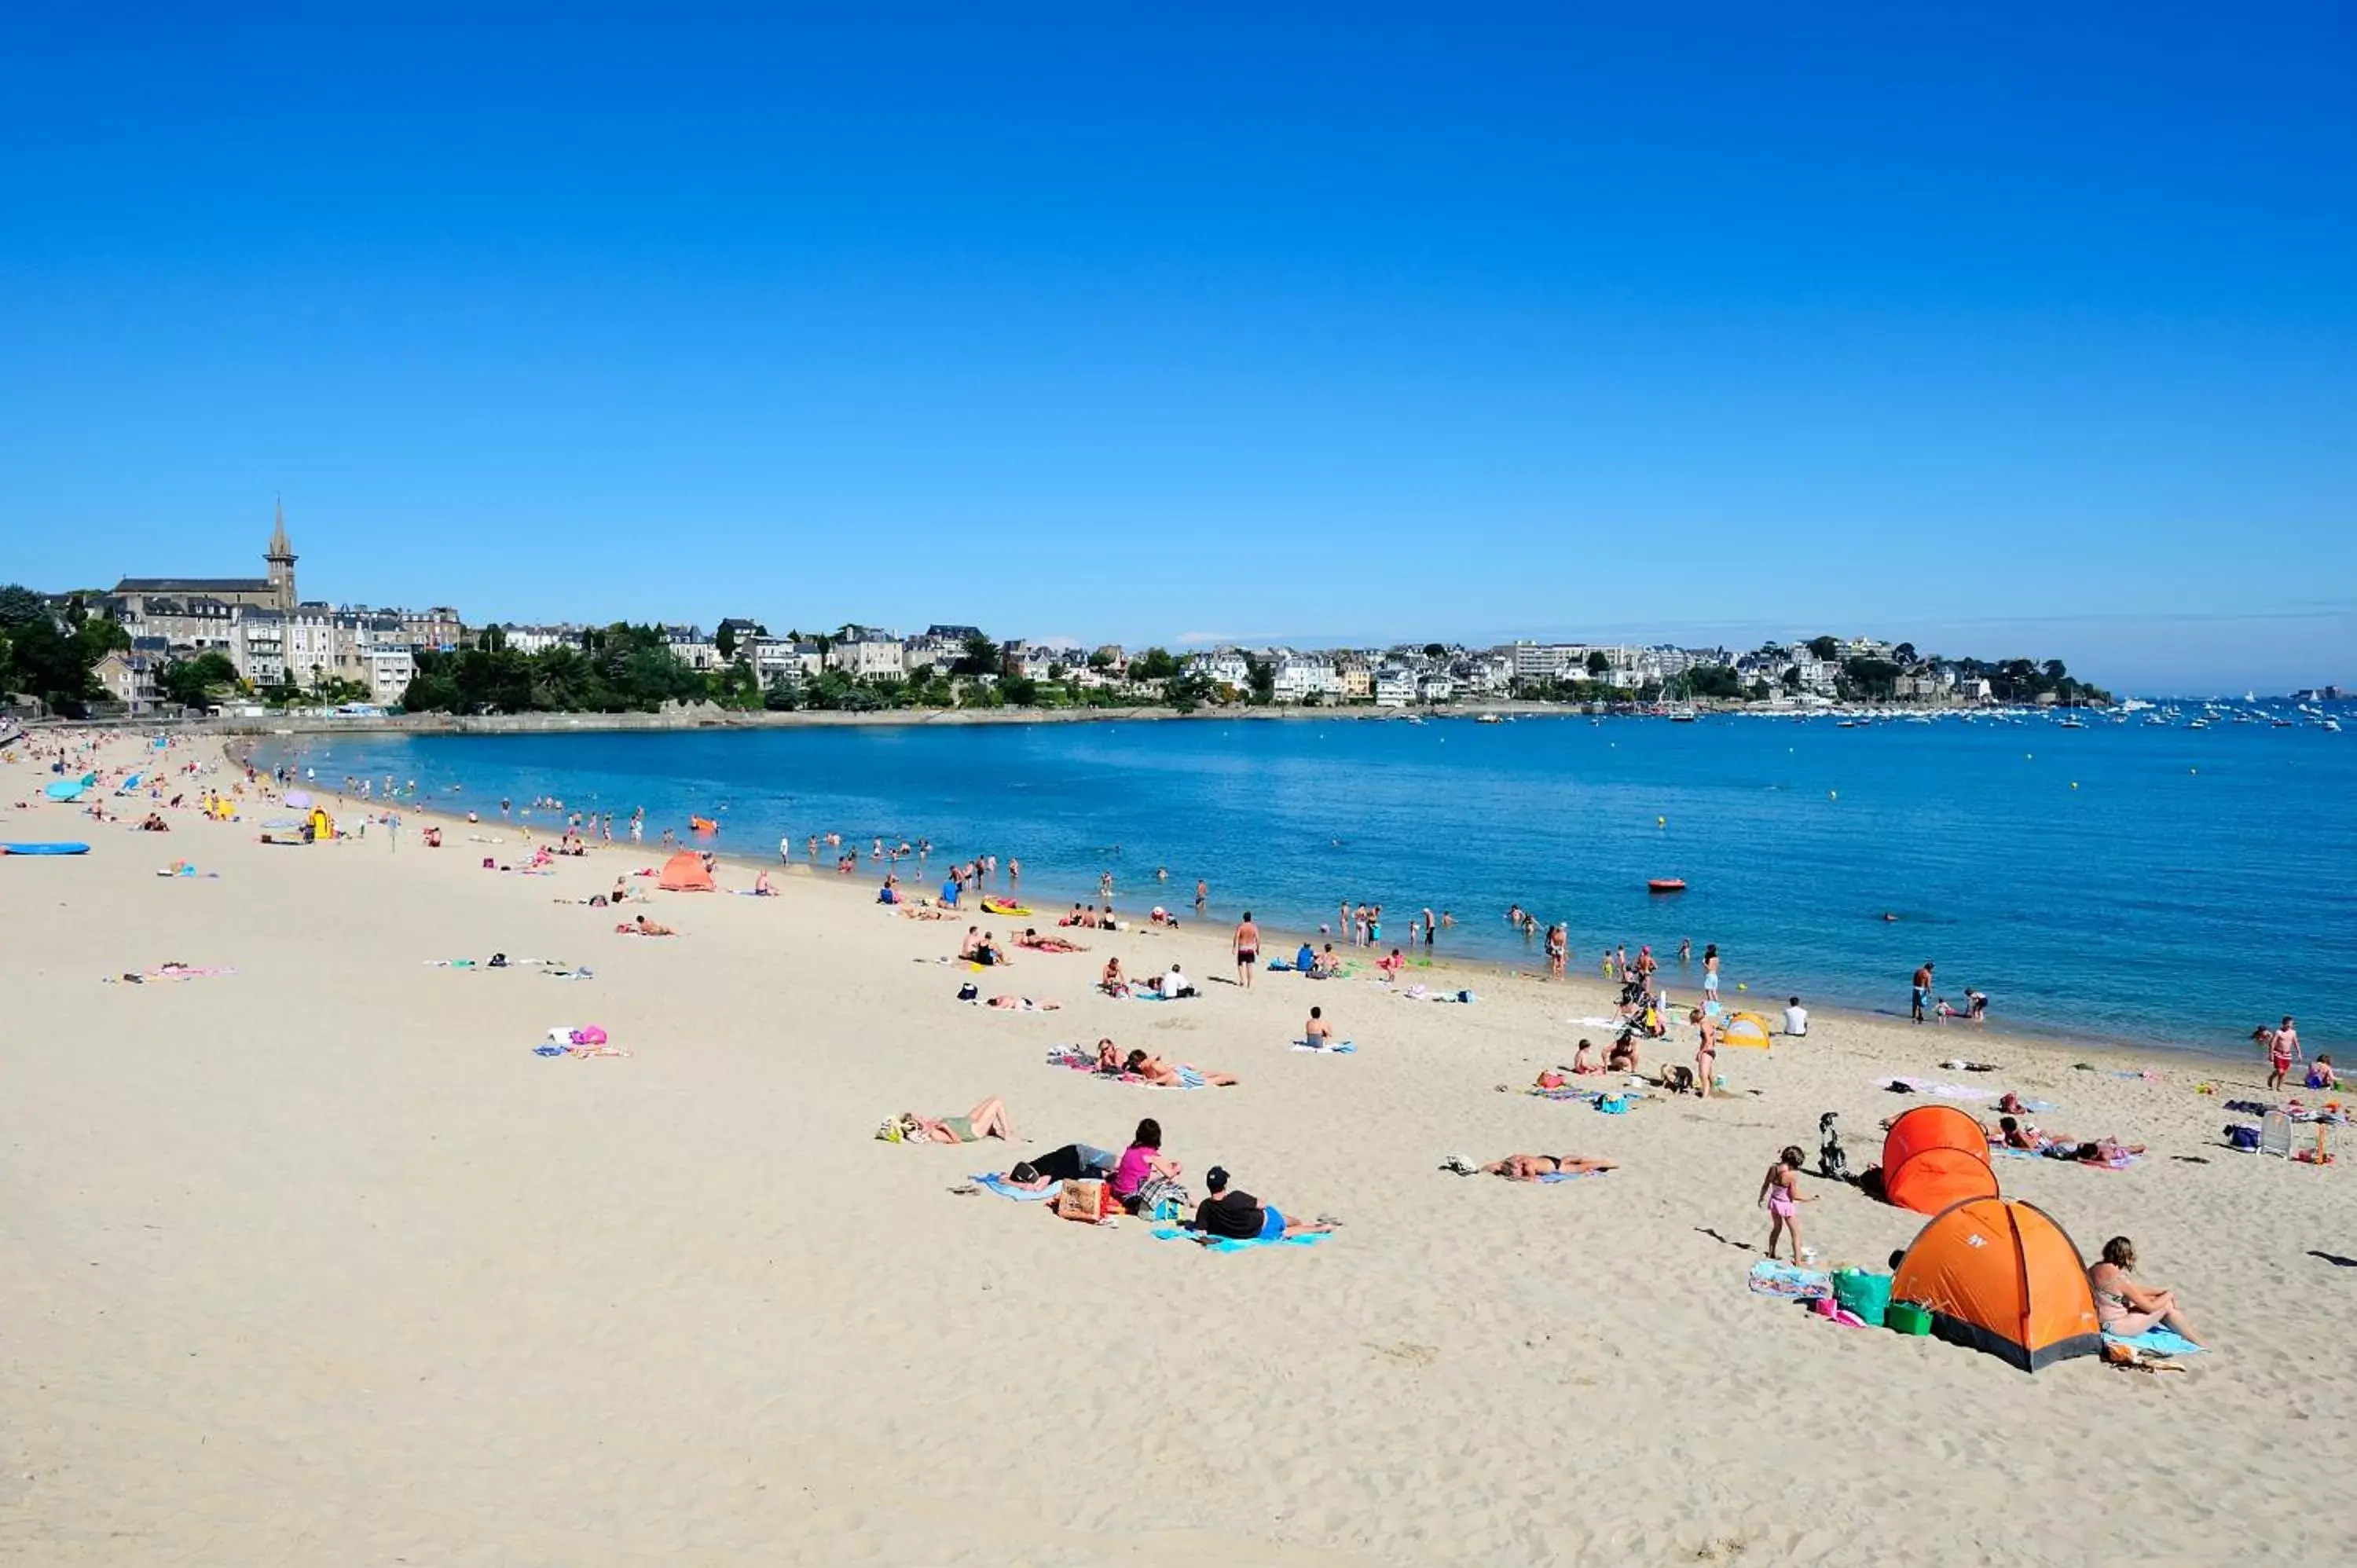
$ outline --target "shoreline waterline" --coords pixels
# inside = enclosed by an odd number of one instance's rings
[[[860,870],[845,877],[806,854],[788,864],[776,856],[682,837],[673,843],[587,841],[587,855],[565,858],[578,864],[630,864],[629,879],[683,850],[712,855],[717,866],[740,875],[748,887],[759,873],[790,876],[829,893],[847,910],[877,909],[882,874],[860,851]],[[2147,1039],[2129,1039],[1993,1017],[1985,1023],[1933,1022],[1922,1026],[1927,1040],[2001,1042],[2060,1055],[2088,1053],[2115,1057],[2122,1063],[2147,1054],[2227,1072],[2236,1067],[2260,1071],[2265,1065],[2245,1053]],[[1021,928],[1009,921],[1036,921],[1041,935],[1062,934],[1083,945],[1100,934],[1170,940],[1190,950],[1185,961],[1197,983],[1232,983],[1231,923],[1193,915],[1190,898],[1178,925],[1157,926],[1115,903],[1123,929],[1110,933],[1057,925],[1066,911],[1036,902],[1032,917],[992,916],[974,903],[962,904],[952,912],[1012,941]],[[1447,993],[1503,983],[1557,989],[1570,1006],[1592,1008],[1592,1016],[1610,1016],[1619,984],[1598,972],[1575,970],[1559,978],[1507,960],[1454,951],[1436,955],[1419,967],[1412,957],[1402,986],[1422,983]],[[463,811],[405,800],[391,802],[346,797],[321,782],[306,786],[323,798],[334,793],[339,814],[358,811],[374,817],[390,809],[445,828],[445,849],[465,850],[468,832],[502,832],[522,847],[560,841],[565,830],[519,821],[468,821]],[[1905,1013],[1811,1001],[1807,991],[1770,987],[1757,1000],[1741,992],[1721,996],[1728,1014],[1752,1010],[1780,1031],[1787,996],[1801,994],[1813,1030],[1828,1024],[1887,1026],[1907,1024]],[[1669,1035],[1642,1043],[1647,1054],[1677,1057],[1689,1033],[1682,1010],[1700,1001],[1699,963],[1674,972],[1674,958],[1665,961],[1662,991],[1671,1001]],[[1333,938],[1261,920],[1265,957],[1287,956],[1305,942],[1317,949]],[[884,867],[903,873],[899,885],[913,897],[934,898],[936,891],[899,865]],[[1338,944],[1338,953],[1369,966],[1391,943],[1366,947]],[[256,747],[248,736],[223,746],[230,763],[242,769]],[[1567,1062],[1579,1039],[1577,1020],[1565,1017],[1564,1057]],[[999,886],[965,897],[1030,899],[1031,893]],[[1599,1049],[1609,1044],[1612,1031],[1596,1027],[1591,1037]],[[1263,969],[1258,978],[1281,983],[1294,975]],[[1984,1052],[1958,1050],[1939,1054],[1968,1060]],[[1419,974],[1468,983],[1438,985]]]
[[[694,814],[717,820],[733,852],[838,831],[871,877],[870,841],[933,843],[926,877],[983,852],[1024,865],[1024,894],[1053,919],[1113,872],[1118,909],[1140,917],[1157,901],[1187,920],[1199,875],[1221,919],[1252,907],[1265,927],[1300,935],[1334,923],[1338,900],[1383,904],[1393,946],[1422,907],[1456,916],[1443,949],[1495,972],[1538,968],[1537,953],[1500,918],[1510,904],[1568,924],[1575,954],[1650,943],[1656,956],[1720,945],[1727,1002],[1791,995],[1867,1015],[1903,1010],[1908,974],[1934,958],[1943,994],[1986,992],[2001,1027],[2068,1040],[2139,1042],[2221,1060],[2237,1055],[2257,1018],[2328,1015],[2324,977],[2357,961],[2357,897],[2331,876],[2338,848],[2357,855],[2352,754],[2324,736],[2265,742],[2065,732],[2027,741],[1960,725],[1875,732],[1706,724],[1689,725],[1085,725],[823,729],[736,735],[253,737],[264,758],[290,757],[321,776],[411,779],[432,801],[497,823],[499,802],[553,798],[593,815],[646,807],[650,839]],[[2218,963],[2243,951],[2303,951],[2298,965]],[[2273,829],[2290,799],[2316,806],[2298,836]],[[2243,897],[2244,885],[2300,887],[2301,903]],[[1686,893],[1650,896],[1646,878],[1684,876]]]

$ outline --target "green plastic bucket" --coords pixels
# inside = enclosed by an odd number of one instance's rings
[[[1868,1326],[1884,1326],[1890,1298],[1893,1276],[1846,1269],[1835,1273],[1832,1281],[1835,1302],[1840,1306],[1853,1313]]]
[[[1932,1314],[1927,1308],[1910,1302],[1899,1301],[1889,1304],[1885,1318],[1886,1326],[1896,1332],[1914,1337],[1928,1337],[1932,1323]]]

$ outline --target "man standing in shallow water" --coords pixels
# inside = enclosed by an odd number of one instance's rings
[[[1914,974],[1911,984],[1911,1021],[1920,1025],[1925,1021],[1927,1004],[1933,983],[1933,962],[1927,959]]]
[[[1233,934],[1233,946],[1238,985],[1251,990],[1261,937],[1251,912],[1246,910]]]

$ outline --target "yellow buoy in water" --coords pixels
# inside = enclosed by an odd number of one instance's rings
[[[2074,790],[2080,788],[2078,781],[2072,780],[2070,787]]]
[[[1738,983],[1738,988],[1739,992],[1748,992],[1748,983]]]
[[[1829,800],[1838,800],[1838,795],[1837,790],[1829,790]]]
[[[1665,816],[1657,816],[1657,826],[1665,827],[1666,823],[1666,820]]]

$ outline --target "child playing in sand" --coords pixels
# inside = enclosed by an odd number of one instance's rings
[[[1772,1219],[1767,1251],[1769,1260],[1775,1260],[1780,1237],[1790,1234],[1792,1262],[1799,1263],[1801,1241],[1796,1208],[1797,1203],[1814,1200],[1797,1192],[1798,1175],[1804,1159],[1799,1146],[1786,1146],[1766,1174],[1758,1201],[1767,1208]]]

